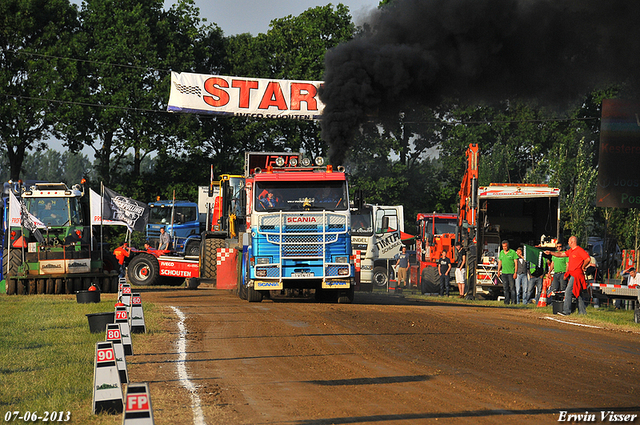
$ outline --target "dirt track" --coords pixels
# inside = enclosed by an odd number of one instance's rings
[[[156,424],[171,423],[194,424],[191,398],[176,375],[177,318],[172,305],[186,315],[187,338],[186,363],[190,381],[196,386],[206,424],[277,424],[410,423],[557,423],[561,410],[573,414],[595,413],[597,422],[601,422],[601,411],[613,411],[617,414],[640,414],[640,334],[579,327],[539,317],[526,310],[439,303],[434,299],[416,301],[397,297],[357,293],[354,305],[323,304],[305,300],[247,303],[226,291],[203,289],[192,291],[143,291],[143,300],[164,306],[172,342],[162,337],[149,352],[140,352],[131,360],[136,380],[151,382]]]

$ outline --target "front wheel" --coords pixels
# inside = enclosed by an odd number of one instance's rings
[[[380,267],[375,267],[373,271],[373,275],[372,279],[375,286],[380,287],[386,287],[388,284],[388,276],[386,268],[382,267],[378,266]]]
[[[185,250],[185,256],[191,256],[198,257],[200,253],[200,244],[196,242],[192,242],[187,245],[187,246]]]
[[[129,281],[136,285],[152,285],[156,283],[159,277],[159,264],[157,259],[153,255],[147,254],[139,254],[132,259],[127,269],[127,276]]]

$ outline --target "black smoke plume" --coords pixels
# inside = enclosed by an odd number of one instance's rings
[[[368,115],[398,112],[404,104],[418,102],[427,106],[435,106],[445,98],[455,98],[465,103],[488,102],[504,99],[534,99],[544,104],[555,105],[576,100],[593,90],[611,83],[633,83],[640,70],[640,2],[635,0],[394,0],[388,7],[374,11],[369,17],[360,36],[326,53],[324,87],[320,94],[325,104],[322,125],[322,137],[331,145],[333,160],[343,159],[355,131]]]

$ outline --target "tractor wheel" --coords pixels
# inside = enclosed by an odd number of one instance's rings
[[[62,294],[65,292],[64,289],[64,280],[60,278],[56,278],[58,279],[55,279],[55,294]]]
[[[204,247],[203,268],[202,277],[206,279],[216,279],[217,275],[217,270],[216,266],[217,262],[217,248],[224,248],[224,240],[216,238],[209,238],[204,240]]]
[[[3,257],[3,272],[5,276],[15,276],[18,272],[19,267],[22,263],[21,252],[17,249],[13,249],[9,251],[5,250]]]
[[[440,289],[440,279],[438,271],[436,267],[430,266],[426,266],[423,270],[421,276],[421,293],[439,293]]]
[[[55,280],[50,278],[46,280],[46,294],[54,294],[55,292]]]
[[[17,280],[15,279],[7,279],[7,289],[6,291],[7,295],[12,295],[16,294],[17,288]]]
[[[159,264],[157,258],[150,254],[143,253],[134,257],[129,264],[127,271],[128,280],[134,285],[153,285],[159,280]]]
[[[382,267],[375,267],[373,271],[373,275],[372,279],[375,286],[380,287],[386,287],[388,284],[388,276],[386,268]]]

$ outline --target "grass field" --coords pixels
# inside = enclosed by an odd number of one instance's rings
[[[116,294],[102,294],[100,303],[78,304],[74,295],[9,296],[2,294],[0,299],[0,414],[3,421],[7,412],[38,412],[39,417],[48,412],[70,412],[70,423],[87,424],[113,424],[122,422],[122,415],[92,415],[92,407],[95,343],[105,340],[105,333],[90,333],[87,314],[114,311]],[[145,303],[144,307],[145,321],[149,334],[153,332],[154,322],[161,320],[161,315],[153,304]],[[143,342],[146,335],[133,334],[133,344]]]
[[[102,294],[101,303],[89,304],[78,304],[74,295],[8,296],[0,293],[0,414],[1,421],[7,412],[37,412],[40,416],[47,412],[70,412],[71,419],[68,423],[96,425],[122,423],[122,415],[92,415],[92,398],[93,368],[96,342],[105,341],[104,333],[90,333],[86,314],[114,311],[116,294]],[[634,323],[633,310],[616,310],[609,306],[598,309],[589,306],[586,317],[574,314],[565,319],[586,324],[630,332],[640,333],[640,324]],[[144,310],[147,334],[133,334],[134,352],[143,347],[152,352],[151,338],[163,337],[161,322],[170,318],[152,303],[144,303]],[[552,306],[538,308],[532,304],[525,306],[507,306],[497,301],[467,301],[454,296],[449,298],[423,296],[405,291],[403,297],[420,299],[427,302],[457,303],[470,306],[479,305],[522,310],[528,314],[540,316],[552,314]]]

